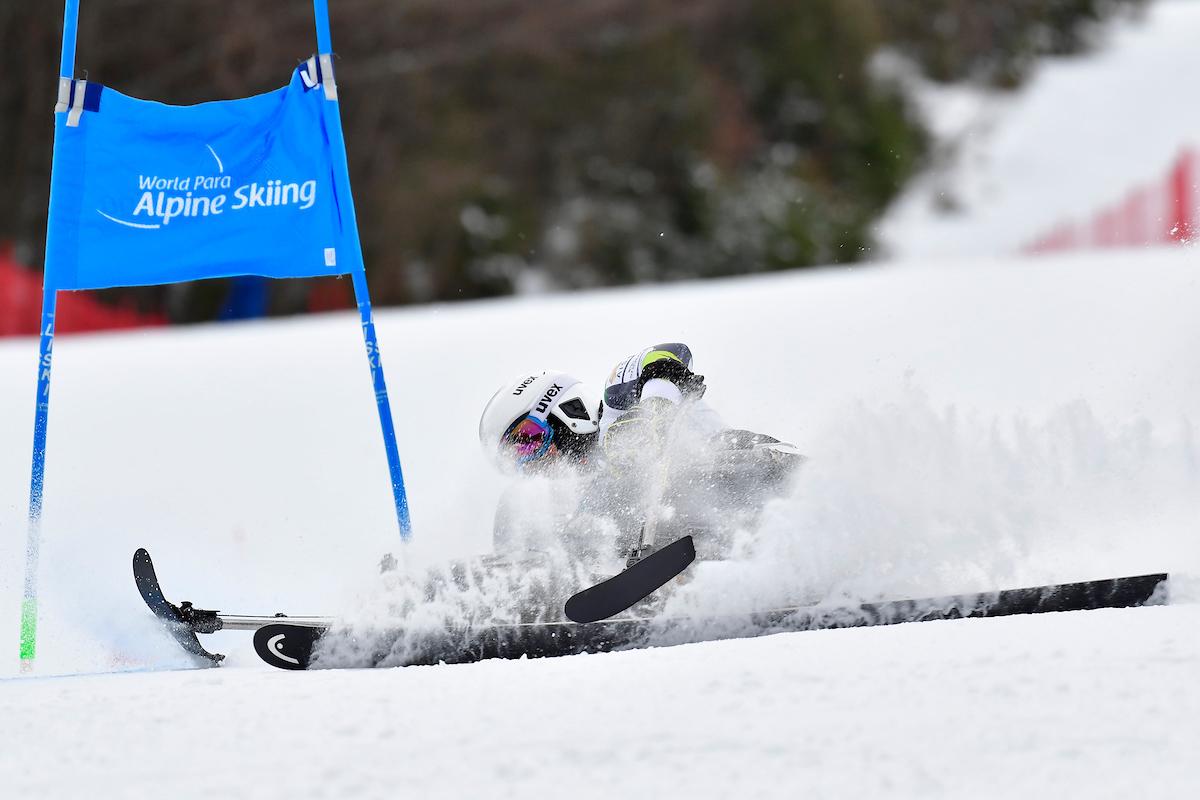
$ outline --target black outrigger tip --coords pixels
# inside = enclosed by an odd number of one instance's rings
[[[164,598],[150,555],[146,549],[140,548],[134,552],[132,563],[134,577],[141,597],[149,608],[183,649],[204,662],[203,666],[218,666],[225,656],[207,651],[198,640],[196,633],[212,633],[223,628],[218,612],[194,608],[190,602],[184,601],[179,607]]]
[[[606,619],[627,610],[675,578],[695,560],[696,554],[692,537],[684,536],[634,563],[622,572],[600,583],[576,593],[565,602],[564,612],[567,618],[576,623],[591,623]]]

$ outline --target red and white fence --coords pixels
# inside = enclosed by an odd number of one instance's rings
[[[40,274],[28,270],[17,263],[8,247],[0,243],[0,336],[36,336],[39,331],[42,295],[42,283]],[[147,314],[131,309],[106,306],[84,292],[60,292],[58,300],[55,333],[73,333],[164,325],[168,322],[162,314]]]
[[[1200,160],[1192,149],[1184,149],[1166,175],[1150,184],[1134,188],[1119,203],[1100,209],[1084,222],[1063,222],[1023,248],[1025,253],[1042,253],[1074,249],[1128,247],[1188,243],[1200,232]]]

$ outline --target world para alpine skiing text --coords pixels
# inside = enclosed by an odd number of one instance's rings
[[[205,176],[165,178],[142,175],[138,180],[141,196],[133,212],[134,218],[143,215],[160,220],[165,227],[175,218],[202,218],[245,209],[298,206],[300,210],[309,210],[316,202],[317,184],[315,180],[287,183],[280,180],[269,180],[262,184],[254,182],[233,188],[231,178],[227,176],[209,177]],[[196,191],[219,191],[231,189],[233,194],[197,195]]]

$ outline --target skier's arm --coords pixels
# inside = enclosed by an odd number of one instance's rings
[[[704,377],[691,371],[692,358],[690,349],[682,343],[670,343],[655,346],[632,358],[638,358],[640,363],[631,364],[629,358],[614,371],[614,376],[627,375],[637,366],[637,375],[627,382],[609,386],[606,390],[606,405],[618,406],[619,411],[607,425],[602,418],[603,439],[606,451],[614,455],[620,453],[629,456],[640,447],[655,447],[678,406],[688,400],[699,399],[705,392]]]

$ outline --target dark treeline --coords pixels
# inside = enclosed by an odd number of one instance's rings
[[[1095,23],[1142,0],[650,0],[590,0],[566,3],[518,0],[331,0],[343,118],[373,294],[381,304],[490,296],[528,289],[587,286],[741,273],[859,260],[871,253],[869,225],[922,163],[926,136],[904,96],[871,58],[883,48],[903,54],[936,81],[973,80],[1004,88],[1018,84],[1038,56],[1082,50]],[[82,0],[77,73],[135,96],[182,104],[251,94],[283,86],[293,66],[315,50],[311,5],[301,0]],[[0,4],[0,239],[15,240],[27,264],[41,266],[62,3]],[[124,292],[149,306],[165,303],[178,320],[212,317],[222,283]],[[304,307],[303,289],[282,284],[272,299],[278,313]]]

